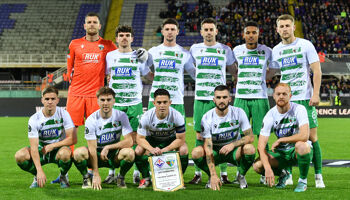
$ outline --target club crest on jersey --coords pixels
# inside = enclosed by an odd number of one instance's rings
[[[175,60],[171,60],[161,59],[159,62],[159,68],[166,69],[175,69],[176,60],[175,62]]]
[[[98,44],[98,48],[102,51],[104,49],[104,45],[100,44],[99,46]]]
[[[245,57],[243,59],[243,65],[259,65],[259,57],[249,56]]]
[[[49,129],[47,130],[43,130],[41,133],[42,138],[51,138],[58,137],[59,135],[58,129]]]
[[[154,164],[159,168],[161,168],[164,164],[165,163],[162,159],[158,158],[155,162]]]
[[[290,56],[292,57],[282,58],[282,67],[294,66],[297,65],[297,57],[295,56]]]
[[[218,58],[216,57],[202,57],[201,60],[201,65],[212,66],[218,66]]]
[[[99,145],[100,144],[103,144],[110,143],[110,142],[115,140],[116,138],[116,133],[114,132],[109,132],[111,133],[106,133],[100,136],[98,140]]]
[[[130,67],[119,67],[115,69],[115,76],[128,76],[128,77],[132,76],[132,68]]]
[[[86,63],[98,63],[100,59],[101,55],[98,53],[84,53],[83,56],[83,62]]]
[[[81,48],[84,48],[84,45],[82,43]]]

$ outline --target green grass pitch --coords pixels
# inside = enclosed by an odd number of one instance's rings
[[[238,185],[226,185],[222,187],[221,191],[213,191],[203,188],[208,178],[205,174],[203,177],[203,182],[199,185],[192,185],[186,184],[186,189],[170,193],[162,192],[155,192],[150,188],[143,190],[139,190],[132,183],[132,171],[128,172],[126,182],[129,189],[120,189],[113,185],[102,184],[103,191],[83,190],[81,188],[82,178],[74,164],[69,172],[69,176],[71,187],[67,189],[61,189],[58,184],[51,185],[47,183],[45,188],[37,189],[30,189],[28,188],[32,181],[33,177],[28,173],[21,170],[16,164],[14,159],[14,155],[17,150],[30,144],[27,138],[27,127],[28,117],[0,117],[0,136],[2,140],[0,148],[0,173],[1,177],[0,186],[0,199],[107,199],[137,199],[141,200],[146,199],[187,199],[286,199],[350,199],[350,172],[349,168],[345,168],[323,167],[323,173],[326,189],[316,189],[314,183],[314,168],[310,167],[308,179],[308,190],[300,194],[293,193],[294,185],[281,190],[267,187],[258,183],[260,176],[250,169],[246,177],[249,186],[248,189],[241,190]],[[350,160],[349,146],[350,136],[348,128],[349,127],[350,119],[319,119],[319,131],[318,133],[324,159],[339,159]],[[52,180],[56,178],[59,172],[57,166],[53,164],[43,166],[48,182]],[[194,147],[195,135],[192,126],[188,126],[186,140],[190,150]],[[185,184],[191,179],[194,173],[194,167],[189,166],[184,176]],[[79,130],[79,139],[77,147],[87,144],[83,136],[83,126]],[[236,172],[236,167],[228,167],[228,173],[231,180]],[[294,183],[296,183],[298,178],[298,169],[294,167],[293,172]],[[108,169],[101,169],[100,173],[103,180],[108,173]],[[187,119],[188,124],[192,123],[192,118]],[[271,141],[276,139],[273,135]]]

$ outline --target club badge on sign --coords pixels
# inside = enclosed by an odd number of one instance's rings
[[[149,157],[149,161],[152,173],[152,178],[153,190],[156,191],[175,191],[184,187],[184,184],[182,171],[180,159],[179,154],[176,152],[168,152],[158,156],[151,156]]]

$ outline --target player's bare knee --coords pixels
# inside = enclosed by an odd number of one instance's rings
[[[317,133],[317,128],[311,128],[310,131],[309,139],[313,142],[316,142],[318,140]]]
[[[118,158],[120,160],[124,160],[128,162],[133,162],[135,158],[135,153],[133,149],[131,148],[123,148],[125,149],[121,149]]]
[[[27,147],[23,148],[19,150],[15,153],[15,159],[17,163],[21,163],[27,160],[30,160],[30,154],[27,148],[25,148]]]
[[[310,148],[308,144],[305,142],[297,142],[295,145],[295,151],[300,155],[304,155],[310,152]]]
[[[81,148],[76,148],[78,149],[74,150],[73,156],[75,161],[80,162],[84,161],[82,160],[87,160],[89,156],[88,151],[86,147],[79,147]]]
[[[250,155],[255,154],[255,147],[251,144],[246,144],[245,146],[244,144],[243,151],[245,155]]]
[[[259,160],[253,163],[253,168],[256,173],[261,174],[262,174],[263,170],[263,166],[261,161]]]
[[[145,149],[144,149],[140,146],[138,145],[135,150],[135,154],[136,156],[140,156],[144,154],[145,153]]]
[[[57,153],[57,159],[66,162],[70,160],[72,156],[71,151],[68,147],[62,147]]]
[[[204,156],[204,151],[202,147],[200,146],[196,147],[192,150],[192,151],[191,155],[193,159],[198,159]]]
[[[187,155],[188,153],[188,148],[186,143],[183,144],[185,145],[182,145],[179,149],[179,154],[182,155]]]

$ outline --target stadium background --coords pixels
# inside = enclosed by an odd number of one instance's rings
[[[0,0],[0,117],[0,135],[4,138],[10,138],[9,142],[2,139],[0,150],[5,152],[1,157],[1,163],[8,163],[1,171],[1,175],[7,174],[6,179],[9,184],[0,183],[9,190],[4,193],[5,197],[12,198],[11,193],[15,191],[11,186],[17,186],[24,191],[23,199],[32,198],[25,195],[28,191],[24,190],[30,183],[30,175],[23,173],[14,163],[13,155],[17,149],[28,144],[26,133],[27,120],[40,106],[40,90],[47,85],[54,85],[60,89],[61,105],[64,106],[68,85],[63,76],[66,71],[66,55],[69,43],[73,39],[82,37],[85,33],[83,28],[84,16],[91,11],[99,13],[103,27],[100,34],[104,39],[115,40],[114,29],[119,24],[131,24],[136,32],[133,48],[142,47],[148,49],[161,43],[160,25],[164,17],[174,17],[180,22],[180,32],[176,42],[187,49],[194,43],[203,42],[199,34],[200,22],[203,18],[210,17],[217,19],[219,32],[217,37],[218,41],[233,47],[244,42],[241,36],[243,23],[248,20],[256,20],[260,25],[260,35],[259,42],[271,47],[275,46],[280,41],[275,29],[275,20],[281,14],[288,13],[296,17],[296,35],[310,40],[315,46],[319,54],[323,73],[321,91],[322,106],[318,106],[319,116],[330,117],[320,120],[320,141],[322,145],[325,159],[334,160],[350,160],[350,155],[347,147],[350,140],[349,134],[350,100],[350,2],[346,0],[329,0],[313,1],[291,0],[253,0],[241,1],[169,0],[76,0],[72,1],[64,0],[55,1],[51,0]],[[330,197],[327,191],[345,191],[336,194],[340,199],[347,198],[349,184],[345,184],[340,187],[330,187],[331,180],[347,183],[350,179],[348,168],[324,168],[326,190],[311,190],[313,197]],[[194,81],[185,74],[185,101],[187,117],[191,117],[194,93]],[[244,196],[244,192],[238,191],[239,197],[253,198],[261,194],[268,195],[274,192],[260,186],[252,196]],[[54,187],[48,185],[48,189],[38,193],[40,198],[65,198],[61,196],[49,195]],[[147,105],[150,87],[149,83],[144,83],[144,105]],[[280,78],[277,76],[268,81],[269,95]],[[201,195],[201,187],[196,187],[194,192],[185,191],[179,194],[186,199],[186,194]],[[80,176],[73,171],[71,178],[75,186],[80,185]],[[187,139],[194,144],[191,123],[189,123]],[[234,94],[235,82],[229,75],[227,84]],[[248,182],[257,182],[257,175],[250,172]],[[52,165],[44,168],[49,170],[53,178],[57,170]],[[222,195],[229,194],[231,188],[225,186]],[[79,145],[86,145],[80,131]],[[21,175],[20,181],[13,180],[17,173]],[[340,97],[341,105],[334,101],[336,96]],[[214,197],[209,193],[205,192],[204,198]],[[330,119],[336,117],[345,117],[346,119]],[[192,167],[186,174],[192,175]],[[67,198],[71,195],[71,191],[66,193]],[[313,177],[308,181],[313,185]],[[291,195],[284,192],[279,192],[284,195]],[[154,193],[147,193],[148,197]],[[24,116],[19,118],[13,116]]]

